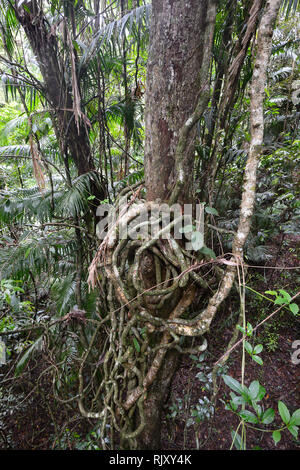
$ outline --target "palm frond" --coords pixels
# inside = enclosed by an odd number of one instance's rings
[[[19,128],[24,124],[28,123],[28,117],[24,114],[26,113],[23,113],[18,116],[8,121],[2,130],[3,135],[6,137],[13,132],[18,128]]]
[[[288,47],[288,50],[292,50],[294,52],[292,48],[294,46],[298,47],[297,46],[300,41],[300,38],[296,39],[293,39],[274,45],[272,49],[272,55],[276,54],[278,52],[284,52]],[[272,56],[271,57],[272,59]]]
[[[295,14],[296,10],[299,8],[300,2],[299,0],[282,0],[282,13],[286,15],[285,18],[288,19],[288,18],[291,13]]]
[[[40,350],[42,346],[43,336],[42,334],[37,340],[32,343],[21,357],[16,366],[15,371],[15,376],[19,376],[24,369],[28,363],[33,353]]]
[[[23,223],[38,222],[42,224],[50,220],[53,215],[52,201],[59,201],[62,193],[58,190],[52,193],[50,190],[41,193],[37,186],[29,189],[21,189],[14,191],[0,191],[0,222],[5,223],[12,223],[17,221]]]
[[[293,68],[289,66],[284,66],[286,67],[281,67],[280,69],[273,72],[270,76],[271,80],[276,83],[277,82],[284,80],[290,76],[293,71]]]
[[[115,20],[100,28],[95,34],[93,39],[89,45],[84,45],[84,52],[80,64],[80,68],[87,64],[95,54],[97,54],[101,48],[104,42],[109,42],[115,33],[119,38],[125,34],[125,30],[131,33],[134,22],[139,30],[142,30],[143,19],[146,26],[149,26],[150,20],[151,4],[146,4],[148,5],[143,5],[134,9],[125,15],[119,20]]]
[[[63,280],[59,279],[53,284],[51,291],[51,296],[56,303],[57,311],[60,315],[67,313],[74,305],[76,303],[75,298],[75,289],[76,285],[75,276],[74,272],[66,276]]]
[[[44,272],[55,273],[61,272],[59,264],[60,261],[67,258],[70,259],[74,258],[74,253],[76,253],[76,243],[72,235],[68,235],[66,230],[64,233],[49,232],[42,235],[39,231],[34,231],[31,229],[25,232],[18,245],[7,245],[1,248],[0,259],[1,270],[0,277],[10,279],[30,279],[30,273],[31,271],[39,275]],[[74,265],[72,269],[74,272]]]
[[[71,215],[69,216],[75,217],[86,212],[88,208],[89,202],[88,198],[92,196],[92,184],[94,184],[98,187],[101,188],[101,183],[99,175],[96,172],[92,171],[79,176],[72,182],[72,187],[66,190],[62,195],[58,203],[57,210],[62,212],[66,215]]]
[[[30,146],[28,145],[10,145],[8,146],[4,146],[0,147],[0,157],[3,157],[11,155],[16,156],[25,156],[30,157]]]
[[[17,28],[18,24],[15,14],[15,12],[12,6],[10,1],[6,0],[2,0],[0,3],[0,20],[2,40],[6,47],[9,53],[12,55],[15,45],[15,34],[14,30]]]

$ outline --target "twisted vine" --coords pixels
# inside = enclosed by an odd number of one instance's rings
[[[111,436],[117,431],[123,446],[130,440],[130,447],[135,447],[137,438],[143,430],[145,425],[143,403],[147,395],[147,391],[156,378],[167,351],[174,348],[181,353],[195,353],[205,350],[207,346],[206,340],[196,348],[183,348],[181,338],[185,334],[186,322],[181,317],[194,300],[197,285],[205,289],[208,285],[207,281],[192,269],[193,256],[182,247],[174,237],[174,228],[179,224],[185,223],[187,216],[183,214],[175,215],[170,222],[163,224],[164,214],[159,211],[159,203],[148,202],[140,197],[141,183],[131,189],[127,188],[120,193],[115,204],[116,210],[115,220],[101,244],[89,270],[89,284],[94,288],[99,287],[103,309],[107,314],[100,322],[82,358],[79,373],[79,409],[84,416],[100,420],[103,449],[108,447],[104,438],[107,434],[106,427],[110,427]],[[90,401],[86,398],[93,385],[85,385],[84,374],[85,367],[104,325],[108,325],[106,332],[107,339],[102,357],[97,366],[101,366],[101,380]],[[197,323],[194,331],[188,332],[188,336],[200,335]],[[126,236],[122,235],[125,227],[129,227]],[[89,412],[85,406],[84,401],[89,401]],[[109,446],[113,446],[111,437]],[[121,203],[126,198],[126,204]],[[195,319],[201,318],[201,313]]]

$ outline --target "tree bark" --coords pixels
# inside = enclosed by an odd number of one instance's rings
[[[144,407],[145,425],[144,429],[138,438],[138,448],[142,450],[157,450],[161,449],[161,426],[163,406],[167,399],[171,385],[173,376],[177,368],[179,357],[179,353],[174,350],[170,350],[166,355],[160,369],[154,382],[147,394],[147,397],[144,403]]]
[[[215,6],[216,2],[204,0],[192,0],[185,2],[178,0],[153,0],[147,75],[146,98],[145,125],[146,138],[145,143],[145,174],[147,194],[147,200],[154,200],[158,198],[164,201],[168,201],[176,179],[184,177],[181,193],[184,197],[178,197],[187,203],[191,198],[193,185],[194,138],[195,134],[195,128],[191,129],[185,144],[183,169],[184,175],[178,174],[176,167],[176,153],[181,129],[194,112],[205,85],[202,80],[201,69],[210,58],[210,52],[206,53],[207,30],[211,27],[215,14],[211,12],[211,8]]]

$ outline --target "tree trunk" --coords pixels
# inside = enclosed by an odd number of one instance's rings
[[[176,149],[178,143],[180,130],[194,111],[202,91],[201,74],[201,67],[208,57],[204,57],[206,30],[210,27],[210,23],[213,18],[208,19],[212,2],[205,0],[192,0],[188,2],[183,2],[179,0],[153,0],[147,78],[145,124],[146,139],[145,144],[145,167],[147,199],[152,200],[159,198],[167,202],[174,185],[174,181],[178,176],[175,169]],[[189,134],[185,150],[184,161],[184,175],[183,200],[188,201],[191,197],[193,185],[194,140],[195,128]]]
[[[213,32],[216,10],[216,3],[205,0],[192,0],[186,3],[179,0],[153,0],[147,77],[145,125],[146,129],[145,156],[145,172],[147,200],[152,201],[158,198],[165,202],[170,202],[170,197],[178,178],[182,180],[177,199],[180,203],[189,203],[192,199],[193,180],[195,124],[201,115],[198,104],[202,99],[201,95],[207,86],[208,76],[207,72],[210,61]],[[178,352],[172,349],[166,355],[154,382],[148,390],[144,406],[146,426],[138,439],[138,448],[143,449],[161,449],[161,419],[163,406],[178,362]]]
[[[179,354],[176,350],[172,350],[167,353],[155,380],[148,392],[144,407],[145,425],[144,429],[138,438],[138,448],[142,450],[157,450],[161,449],[161,426],[163,407],[168,397],[172,379],[177,368],[179,358]]]

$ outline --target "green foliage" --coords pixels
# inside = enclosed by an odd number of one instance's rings
[[[40,350],[42,343],[42,337],[39,337],[36,341],[31,344],[18,362],[15,367],[15,375],[16,377],[20,375],[28,363],[34,351],[36,351]]]
[[[300,409],[298,409],[291,415],[286,405],[280,401],[278,403],[278,411],[284,425],[274,430],[265,429],[261,426],[273,423],[275,416],[275,411],[271,408],[264,409],[264,406],[260,403],[263,399],[266,393],[265,388],[261,386],[258,381],[251,382],[250,386],[246,387],[230,376],[224,374],[223,379],[225,383],[233,392],[230,392],[231,401],[226,405],[226,409],[238,415],[242,422],[250,425],[258,425],[260,428],[254,427],[258,431],[265,431],[272,433],[273,439],[276,444],[281,440],[281,432],[286,429],[297,439],[298,433],[298,427],[300,423],[299,415]],[[240,435],[236,434],[233,444],[239,449],[245,449],[244,444]],[[251,409],[246,409],[246,406]]]
[[[299,309],[298,305],[292,301],[290,294],[283,289],[279,289],[277,293],[277,291],[265,291],[265,293],[270,295],[275,296],[274,304],[277,305],[287,305],[289,309],[292,313],[294,316],[298,315]]]
[[[68,406],[74,401],[71,397],[78,384],[78,367],[94,334],[94,321],[107,315],[107,301],[117,303],[117,299],[106,299],[99,305],[99,289],[89,292],[87,284],[88,268],[97,249],[98,241],[95,236],[96,203],[113,202],[121,189],[134,185],[144,179],[144,110],[151,2],[123,2],[113,2],[96,14],[96,7],[104,2],[70,2],[54,0],[42,2],[38,17],[31,13],[31,27],[44,16],[41,24],[57,56],[62,84],[56,96],[68,96],[67,102],[51,103],[33,48],[16,16],[16,7],[24,14],[31,9],[30,2],[12,2],[3,0],[0,5],[0,75],[1,81],[0,104],[0,332],[5,333],[40,324],[46,327],[46,334],[34,329],[28,338],[22,333],[9,336],[7,351],[16,366],[14,371],[19,380],[33,357],[46,343],[51,359],[54,398],[67,397]],[[208,108],[195,127],[197,135],[194,201],[205,202],[205,218],[211,225],[203,236],[192,223],[184,227],[182,232],[192,245],[196,262],[205,258],[213,273],[212,289],[216,289],[223,274],[217,260],[232,252],[232,239],[238,225],[242,185],[250,138],[249,121],[249,83],[252,78],[255,31],[245,51],[245,57],[236,78],[232,99],[227,108],[224,92],[229,70],[238,55],[250,12],[244,3],[221,0],[215,26]],[[256,202],[251,230],[244,251],[246,262],[263,265],[273,258],[272,242],[279,233],[289,239],[299,234],[299,190],[297,186],[300,145],[298,132],[299,116],[299,1],[283,0],[281,17],[276,26],[266,88],[264,142],[259,163]],[[228,407],[246,425],[268,427],[277,413],[263,404],[266,389],[255,379],[248,387],[225,374],[224,381],[231,391]],[[212,418],[216,410],[209,396],[213,390],[212,374],[202,356],[191,356],[198,370],[195,378],[203,393],[192,406],[189,397],[177,398],[170,408],[167,420],[184,419],[187,427],[193,426],[197,430],[200,424]],[[253,335],[254,327],[249,323],[239,328],[244,336],[243,346],[246,357],[263,366],[262,356],[277,348],[282,317],[278,321],[266,325],[258,343]],[[101,449],[100,441],[111,444],[108,437],[99,435],[101,427],[99,423],[83,438],[67,426],[53,438],[55,448]],[[77,157],[66,143],[71,134],[77,106],[85,129],[84,137],[89,151],[89,171],[79,174]],[[274,442],[280,442],[282,432],[287,430],[296,439],[299,423],[299,409],[293,413],[280,401],[277,409],[284,426],[272,430]],[[268,300],[298,318],[300,309],[284,287],[266,292]],[[98,387],[101,382],[99,344],[95,344],[85,367],[83,382],[96,377]],[[85,311],[87,323],[77,322],[67,316],[77,304]],[[235,448],[245,448],[245,435],[238,430],[231,433]],[[137,354],[143,354],[141,336],[131,337],[129,347]],[[48,330],[45,325],[54,319],[59,322]],[[104,334],[98,342],[105,345],[109,337]],[[218,376],[227,372],[227,365],[217,371]],[[268,313],[263,307],[259,313],[264,319]],[[45,189],[40,184],[41,173],[45,182]],[[125,173],[125,156],[130,160]],[[104,326],[108,330],[112,326],[108,320]],[[203,292],[202,306],[208,300]],[[104,190],[103,201],[97,199]],[[215,186],[209,194],[210,183]],[[77,129],[72,138],[77,139]]]
[[[278,401],[278,411],[284,425],[276,429],[270,430],[263,427],[273,423],[275,416],[275,411],[271,408],[265,409],[263,403],[260,403],[266,395],[266,389],[256,380],[252,381],[248,388],[245,384],[244,379],[245,367],[244,352],[247,352],[254,361],[260,365],[263,365],[263,361],[259,355],[263,350],[263,344],[252,345],[246,338],[252,339],[255,328],[248,321],[245,327],[238,325],[237,328],[242,332],[243,336],[242,383],[241,383],[229,375],[223,375],[222,377],[226,385],[232,390],[230,393],[231,400],[226,404],[225,408],[238,416],[241,421],[236,431],[232,431],[232,446],[240,450],[246,450],[246,430],[247,426],[259,432],[271,432],[275,445],[281,440],[281,434],[286,428],[296,440],[298,436],[299,409],[294,412],[292,417],[285,403]],[[274,305],[286,306],[294,316],[298,314],[298,306],[293,302],[289,293],[283,289],[279,289],[278,291],[272,290],[265,291],[265,294],[275,296]],[[270,340],[267,347],[270,352],[273,348]],[[240,426],[242,426],[242,434],[237,433]],[[268,298],[255,291],[260,297]],[[244,326],[246,324],[244,316]]]
[[[31,302],[27,301],[20,301],[20,294],[24,293],[24,289],[19,286],[22,281],[18,280],[18,281],[11,279],[2,279],[0,282],[0,310],[9,309],[11,313],[20,313],[18,312],[31,313],[32,311],[32,307]],[[8,317],[4,317],[2,321],[6,323]],[[9,320],[9,325],[11,325]],[[0,330],[1,331],[6,331],[5,330]]]
[[[89,205],[89,198],[93,193],[92,188],[92,184],[99,188],[101,187],[101,182],[99,176],[96,172],[89,172],[84,174],[77,177],[72,183],[72,187],[68,189],[63,193],[59,199],[57,206],[58,212],[63,213],[67,215],[75,217],[80,215],[83,216],[87,212]]]

